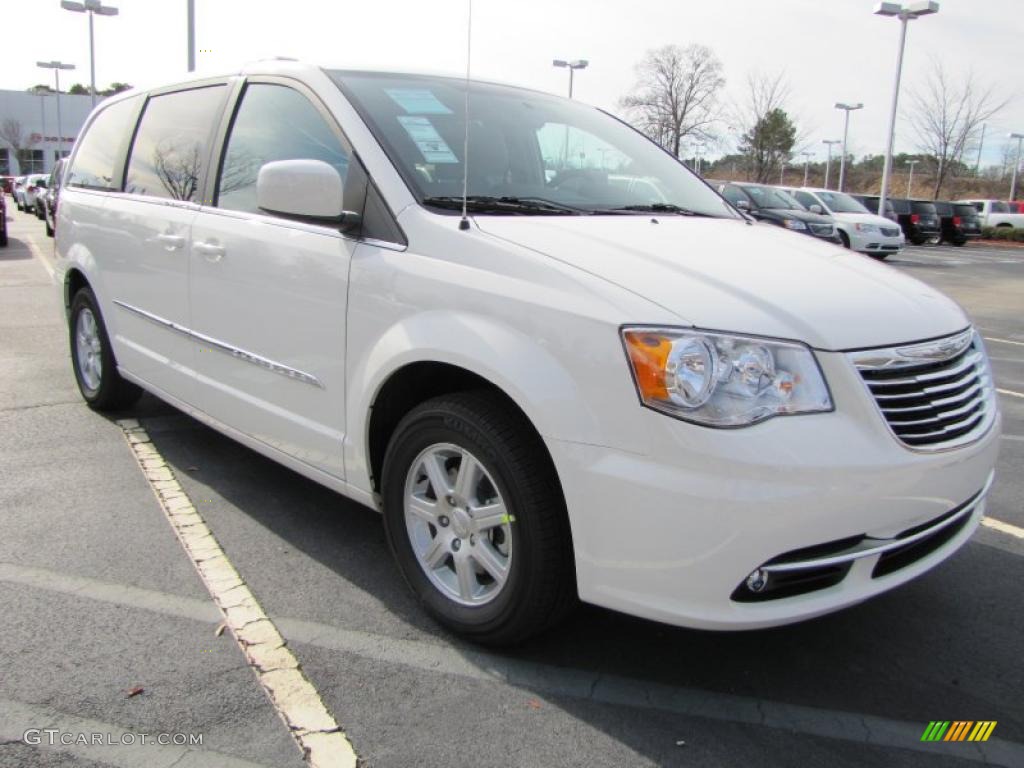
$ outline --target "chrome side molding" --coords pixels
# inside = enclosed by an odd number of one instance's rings
[[[115,299],[114,304],[154,323],[237,358],[266,369],[283,376],[315,386],[322,389],[327,389],[316,376],[235,346],[201,333],[137,307]]]

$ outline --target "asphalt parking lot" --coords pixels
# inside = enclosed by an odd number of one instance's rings
[[[768,631],[726,634],[681,630],[584,606],[561,628],[513,652],[486,652],[456,640],[425,619],[392,565],[378,517],[225,438],[147,395],[132,412],[104,418],[80,401],[69,366],[66,339],[47,265],[52,246],[40,221],[10,209],[11,244],[0,255],[0,766],[299,766],[303,758],[230,633],[215,633],[221,618],[170,526],[117,420],[137,419],[242,578],[284,637],[305,673],[363,762],[369,766],[900,766],[1024,765],[1024,614],[1021,610],[1024,556],[1024,250],[990,246],[910,248],[891,264],[948,292],[966,308],[988,341],[1004,417],[1001,457],[987,515],[1007,526],[982,528],[960,552],[935,571],[874,601],[815,621]],[[202,746],[24,743],[25,730],[48,728],[70,733],[202,734]],[[998,721],[986,744],[919,742],[930,720]]]

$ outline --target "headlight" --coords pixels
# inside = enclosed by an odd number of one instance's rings
[[[640,399],[644,405],[677,418],[713,427],[734,427],[750,425],[780,415],[831,411],[832,403],[823,376],[810,349],[799,343],[685,329],[627,327],[621,331]]]
[[[782,222],[783,226],[789,229],[794,230],[806,230],[807,228],[806,224],[802,221],[793,219],[783,219]]]
[[[860,223],[856,223],[855,226],[856,230],[861,232],[868,233],[880,233],[880,229],[877,225],[871,224]]]

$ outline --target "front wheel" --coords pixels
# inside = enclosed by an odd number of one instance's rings
[[[849,236],[842,230],[837,230],[843,247],[850,250],[851,245]]]
[[[96,298],[90,288],[82,288],[73,296],[69,320],[70,349],[73,367],[80,393],[90,407],[96,410],[116,410],[132,404],[140,397],[142,389],[120,377]]]
[[[560,484],[544,447],[536,433],[496,395],[486,392],[467,392],[435,398],[413,409],[398,426],[387,449],[382,476],[384,519],[389,544],[405,579],[427,610],[441,625],[478,642],[502,646],[520,642],[557,622],[575,602],[575,580],[568,522]]]

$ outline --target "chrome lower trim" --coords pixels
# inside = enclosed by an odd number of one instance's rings
[[[114,300],[114,304],[154,323],[235,357],[286,377],[312,385],[322,389],[326,389],[323,383],[315,376],[262,356],[234,346],[171,321],[119,300]]]
[[[882,554],[900,548],[929,537],[971,515],[985,499],[994,479],[994,471],[989,476],[982,490],[973,497],[955,514],[924,530],[903,538],[883,540],[868,538],[846,551],[833,555],[807,560],[763,565],[760,569],[769,573],[791,572],[845,564],[868,557]]]

